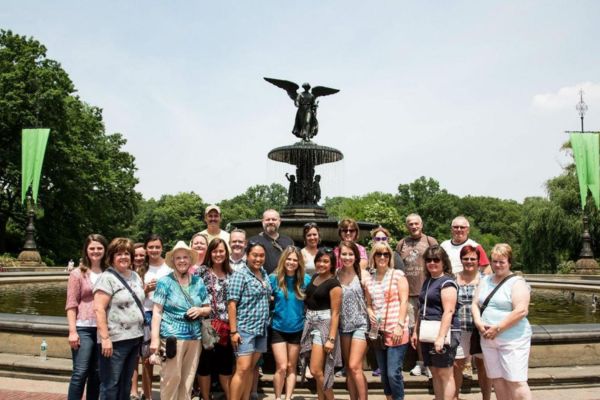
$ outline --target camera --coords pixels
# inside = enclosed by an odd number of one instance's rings
[[[184,314],[184,319],[187,321],[193,321],[197,319],[198,318],[195,318],[187,314]]]

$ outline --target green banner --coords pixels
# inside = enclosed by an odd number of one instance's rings
[[[585,207],[588,189],[589,189],[595,202],[596,207],[600,209],[600,150],[598,133],[578,133],[574,132],[570,134],[572,148],[575,160],[577,173],[580,189],[582,209]]]
[[[50,129],[43,128],[39,129],[22,129],[22,201],[24,204],[27,191],[31,185],[34,203],[37,203],[37,198],[41,174],[45,151],[50,131]]]

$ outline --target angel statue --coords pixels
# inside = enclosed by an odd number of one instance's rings
[[[317,113],[318,101],[315,100],[320,96],[332,95],[340,90],[321,86],[311,87],[309,83],[305,83],[301,86],[305,91],[298,93],[299,86],[296,83],[284,80],[269,78],[264,77],[266,81],[286,91],[298,109],[296,115],[295,122],[292,133],[307,142],[318,133],[318,126]]]

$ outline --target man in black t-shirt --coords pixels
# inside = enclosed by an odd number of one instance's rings
[[[268,209],[263,214],[262,222],[263,232],[250,238],[248,242],[258,242],[265,246],[266,251],[266,255],[264,267],[268,274],[271,274],[277,266],[281,254],[286,247],[295,245],[293,241],[289,236],[279,234],[278,230],[281,223],[280,215],[276,210]]]

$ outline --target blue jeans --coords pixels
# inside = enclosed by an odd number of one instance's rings
[[[98,372],[98,360],[97,331],[97,327],[76,327],[80,341],[80,345],[78,349],[72,351],[73,370],[71,379],[68,390],[68,400],[81,400],[84,392],[84,387],[86,387],[86,399],[91,400],[97,400],[99,396],[99,388],[100,384]]]
[[[133,372],[137,364],[142,337],[114,342],[113,343],[113,352],[112,356],[108,358],[101,355],[101,345],[98,345],[99,356],[100,400],[129,400]]]
[[[402,370],[404,358],[410,343],[406,343],[406,344],[375,351],[377,362],[381,372],[381,378],[384,388],[384,392],[386,396],[391,396],[393,400],[404,400],[404,388]]]

